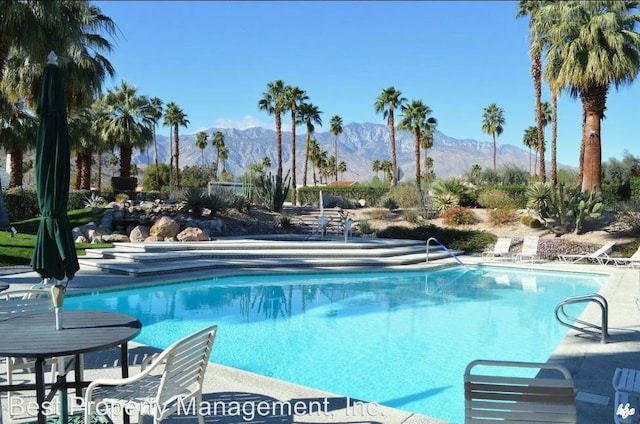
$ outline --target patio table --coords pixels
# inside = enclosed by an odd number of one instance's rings
[[[0,391],[19,390],[35,390],[38,407],[37,424],[45,424],[46,420],[45,412],[46,388],[50,386],[55,390],[59,388],[66,391],[68,385],[64,373],[57,382],[49,385],[44,381],[44,363],[47,358],[76,355],[75,381],[68,386],[80,387],[89,383],[80,381],[80,365],[79,356],[85,353],[103,350],[119,345],[121,353],[121,370],[123,379],[128,377],[128,342],[141,332],[141,322],[135,318],[124,314],[105,311],[88,310],[66,311],[62,313],[62,330],[56,330],[54,313],[50,312],[28,315],[22,315],[0,321],[0,356],[35,358],[35,384],[0,385]],[[66,420],[66,411],[59,411],[61,417]]]

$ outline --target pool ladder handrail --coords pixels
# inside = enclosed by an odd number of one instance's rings
[[[435,237],[431,237],[427,239],[426,244],[426,261],[428,264],[429,260],[429,251],[430,243],[431,241],[435,241],[438,245],[442,247],[446,253],[447,253],[453,258],[461,265],[465,265],[455,254],[455,253],[448,248],[437,239]]]
[[[568,297],[558,304],[555,309],[555,316],[559,323],[575,330],[593,336],[599,336],[602,343],[606,343],[608,336],[608,302],[604,297],[598,294],[587,294]],[[575,317],[568,315],[564,309],[565,305],[580,303],[592,302],[597,304],[601,310],[601,325],[596,324],[581,320]],[[569,322],[583,325],[585,327],[580,327]]]

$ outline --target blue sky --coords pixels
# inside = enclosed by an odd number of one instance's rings
[[[281,79],[306,91],[310,101],[321,109],[324,126],[316,131],[327,131],[330,117],[340,114],[344,123],[357,122],[385,123],[381,114],[375,114],[374,101],[384,88],[395,86],[408,99],[421,100],[432,109],[440,131],[453,138],[491,141],[491,136],[481,132],[483,108],[494,102],[503,109],[506,123],[498,143],[523,147],[524,129],[535,124],[533,91],[528,50],[528,19],[515,19],[517,1],[451,1],[282,1],[276,2],[224,1],[96,1],[96,5],[119,26],[120,35],[115,41],[115,50],[107,56],[118,74],[106,84],[108,88],[126,81],[138,89],[139,94],[160,98],[166,103],[173,101],[183,109],[190,123],[185,132],[192,133],[213,127],[224,128],[274,127],[274,118],[256,107],[268,82]],[[626,151],[639,158],[640,152],[635,126],[640,89],[637,84],[610,90],[602,130],[603,162],[612,157],[621,159]],[[577,166],[581,131],[582,110],[580,101],[563,92],[558,105],[558,161],[563,164]],[[543,88],[543,100],[551,100],[546,84]],[[158,134],[169,135],[168,127],[159,127]],[[283,124],[288,131],[291,126],[285,117]],[[546,130],[547,141],[551,133],[550,125]]]

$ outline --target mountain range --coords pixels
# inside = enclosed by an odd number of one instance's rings
[[[338,162],[345,161],[348,169],[339,179],[363,182],[370,181],[375,175],[371,167],[374,160],[390,160],[389,133],[387,125],[368,123],[350,123],[343,126],[343,132],[337,136]],[[209,136],[204,153],[205,166],[215,163],[216,150],[211,144],[212,134],[217,131],[222,131],[230,156],[224,163],[224,167],[235,177],[241,176],[251,163],[261,163],[265,156],[271,159],[271,171],[276,172],[276,131],[256,126],[245,130],[212,128],[205,131]],[[433,160],[435,174],[437,178],[459,177],[468,172],[475,163],[483,169],[491,169],[493,165],[493,142],[484,142],[468,139],[461,140],[450,137],[436,130],[434,134],[434,143],[428,154]],[[396,131],[397,166],[402,170],[400,182],[413,182],[415,173],[414,136],[405,131]],[[497,168],[506,165],[514,165],[525,170],[529,170],[529,151],[512,145],[497,143]],[[202,165],[202,151],[195,146],[196,133],[179,135],[180,167]],[[297,180],[300,184],[304,162],[306,130],[301,128],[296,133],[296,156]],[[316,132],[311,135],[330,156],[334,155],[334,135],[328,132]],[[285,172],[291,167],[291,131],[282,131],[282,145],[283,167]],[[159,162],[168,163],[171,152],[169,136],[157,135],[158,157]],[[135,150],[131,161],[143,167],[154,162],[155,151],[153,145],[143,152]],[[312,169],[309,163],[308,180],[312,179]],[[421,150],[421,163],[424,159],[424,150]]]

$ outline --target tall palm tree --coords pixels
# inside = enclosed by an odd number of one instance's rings
[[[204,153],[205,147],[206,149],[208,136],[204,131],[201,131],[197,133],[196,138],[195,144],[197,148],[201,150],[202,167],[203,171],[205,167]]]
[[[215,176],[215,180],[218,181],[219,159],[220,161],[221,156],[220,152],[226,147],[225,143],[224,134],[218,130],[213,135],[212,141],[212,145],[216,148],[216,156],[215,168],[216,172]]]
[[[530,16],[529,25],[530,55],[532,61],[531,72],[534,88],[538,146],[537,151],[540,151],[541,161],[539,179],[541,182],[545,182],[546,178],[545,162],[544,133],[543,115],[541,105],[542,67],[541,53],[542,49],[539,43],[536,43],[535,23],[538,18],[538,13],[542,7],[550,1],[541,0],[520,0],[518,3],[518,11],[515,18]]]
[[[163,102],[160,98],[156,97],[152,97],[149,101],[147,112],[148,117],[152,126],[153,138],[155,154],[155,177],[156,189],[160,190],[159,168],[158,157],[158,149],[156,133],[156,128],[160,119],[164,113],[163,108]]]
[[[310,142],[309,158],[311,162],[312,166],[312,173],[314,185],[316,185],[318,180],[317,181],[316,170],[322,161],[322,152],[316,139],[311,139]],[[325,154],[326,157],[326,151]]]
[[[414,135],[415,176],[416,180],[416,187],[421,208],[424,207],[424,199],[422,195],[421,182],[421,169],[420,156],[421,136],[424,134],[425,128],[434,129],[437,124],[436,118],[430,117],[432,110],[420,100],[412,100],[411,102],[401,107],[402,113],[402,118],[398,126],[399,129],[406,130]]]
[[[338,165],[338,171],[339,171],[341,175],[341,179],[343,179],[344,175],[344,174],[347,170],[347,165],[345,161],[341,161]]]
[[[337,141],[338,135],[343,132],[343,126],[342,128],[343,123],[342,118],[338,115],[334,115],[330,121],[330,127],[329,132],[334,135],[334,147],[335,177],[335,181],[339,180],[338,179],[338,152]]]
[[[436,125],[435,118],[433,121],[427,120],[426,125],[421,128],[420,143],[420,147],[425,150],[424,167],[425,165],[423,178],[428,185],[431,173],[430,169],[432,168],[433,163],[433,159],[428,156],[428,150],[433,147],[434,139],[434,133]]]
[[[299,122],[297,116],[301,103],[309,99],[305,92],[296,86],[286,86],[284,94],[284,107],[291,112],[291,123],[292,127],[291,134],[291,183],[292,187],[291,194],[291,200],[294,207],[297,203],[297,189],[296,166],[296,128]]]
[[[68,120],[69,139],[71,145],[71,149],[75,154],[75,168],[76,173],[75,184],[75,189],[80,190],[89,190],[91,187],[91,178],[92,158],[94,150],[98,149],[100,144],[102,144],[104,139],[100,135],[98,127],[94,123],[98,120],[97,111],[93,108],[88,108],[82,113],[74,113],[69,115]]]
[[[307,186],[307,175],[308,165],[310,158],[310,146],[311,134],[316,130],[314,125],[322,125],[322,121],[320,116],[323,112],[320,111],[317,106],[310,103],[302,102],[299,108],[299,113],[298,117],[300,124],[304,124],[306,128],[305,157],[303,172],[303,186]]]
[[[131,160],[133,147],[142,147],[152,141],[152,132],[148,124],[147,106],[149,102],[146,96],[138,96],[136,88],[123,81],[119,86],[109,90],[98,99],[107,114],[101,117],[101,127],[105,138],[111,141],[120,151],[120,177],[131,177]]]
[[[37,121],[35,117],[27,110],[23,102],[18,103],[4,103],[2,108],[3,112],[0,121],[0,139],[5,150],[10,158],[10,169],[9,188],[22,187],[23,179],[22,165],[24,152],[36,147]]]
[[[281,115],[285,109],[285,95],[285,84],[281,79],[267,83],[267,91],[262,93],[262,97],[258,103],[258,109],[267,113],[275,116],[276,136],[277,177],[281,178],[283,174],[282,169],[282,145],[281,122]]]
[[[531,126],[526,129],[525,130],[523,138],[523,144],[528,147],[529,151],[529,174],[532,175],[532,149],[535,149],[537,153],[536,147],[538,144],[538,130],[536,126]]]
[[[552,90],[551,95],[552,100],[551,113],[551,121],[552,125],[551,134],[551,184],[554,188],[557,184],[557,103],[558,93],[554,90]]]
[[[378,174],[381,169],[381,164],[380,160],[376,159],[372,161],[372,170],[375,174],[376,178],[378,178]]]
[[[222,169],[220,173],[220,180],[225,181],[227,181],[226,177],[227,173],[225,165],[225,160],[227,160],[229,156],[229,150],[227,146],[223,145],[218,149],[217,154],[217,160],[221,160],[222,162]]]
[[[174,150],[173,154],[175,166],[176,185],[177,189],[181,187],[180,182],[179,153],[179,127],[181,126],[186,128],[190,122],[187,118],[187,116],[179,106],[173,102],[167,104],[164,118],[165,124],[170,126],[173,131]]]
[[[397,162],[396,147],[394,111],[400,107],[408,100],[403,97],[401,91],[397,90],[392,86],[382,91],[382,93],[377,98],[374,105],[375,107],[376,113],[383,113],[383,117],[387,119],[387,123],[390,134],[390,146],[391,152],[392,174],[391,185],[397,185]]]
[[[592,2],[570,1],[547,4],[538,12],[534,30],[539,39],[539,44],[546,47],[545,76],[551,87],[567,89],[571,97],[581,99],[585,118],[582,139],[584,149],[582,191],[587,192],[594,190],[601,194],[601,124],[606,106],[606,98],[611,84],[617,87],[634,82],[640,68],[640,36],[635,29],[636,22],[640,21],[640,16],[637,12],[639,4],[635,1],[609,1]]]
[[[496,172],[496,152],[497,148],[496,141],[496,135],[498,136],[502,134],[505,122],[503,110],[494,103],[492,103],[484,109],[482,125],[482,131],[487,134],[491,134],[493,139],[493,171]]]

